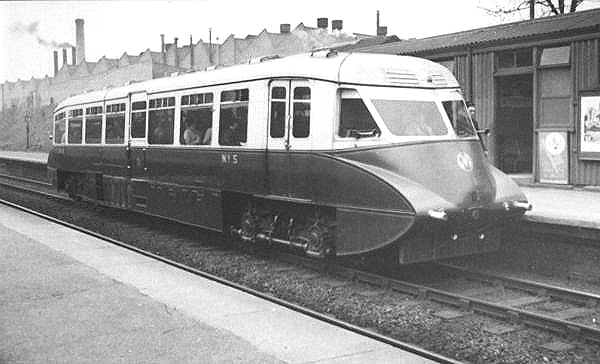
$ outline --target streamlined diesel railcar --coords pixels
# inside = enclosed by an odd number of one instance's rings
[[[105,205],[133,210],[228,234],[247,244],[283,244],[315,257],[357,257],[382,252],[403,264],[492,251],[500,247],[503,229],[531,207],[514,182],[487,161],[468,113],[457,81],[445,67],[423,59],[401,56],[320,51],[307,54],[252,62],[248,64],[157,79],[75,96],[60,103],[54,113],[54,144],[48,159],[48,174],[55,188],[76,197],[94,200]]]

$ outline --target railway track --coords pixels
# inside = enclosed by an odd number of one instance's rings
[[[268,255],[268,260],[284,261],[293,266],[307,267],[309,271],[304,277],[309,280],[326,276],[337,281],[339,285],[348,285],[361,284],[364,290],[401,293],[449,306],[460,312],[486,315],[502,320],[509,329],[519,330],[522,325],[552,332],[575,340],[583,339],[595,345],[600,343],[600,327],[595,320],[600,314],[597,308],[600,301],[600,296],[586,292],[576,291],[490,272],[479,271],[463,267],[444,264],[428,265],[425,272],[418,269],[408,272],[404,269],[399,272],[375,272],[307,258],[279,251],[275,253],[262,251],[259,247],[258,256]],[[25,187],[19,185],[24,179],[14,179],[9,183],[2,176],[2,184],[6,183],[13,188],[19,188],[60,199],[68,200],[67,196],[57,195],[34,187],[36,183],[32,182]],[[362,329],[356,325],[341,321],[340,325],[348,325],[349,329],[359,329],[371,337],[389,341],[393,345],[394,339],[380,334],[373,328]],[[262,293],[258,290],[241,285],[240,289],[247,289],[272,300],[280,300],[268,292]],[[322,314],[314,310],[309,310],[309,315],[323,315],[328,322],[335,323],[336,319],[326,313]],[[289,302],[291,308],[302,310],[302,306]],[[183,269],[192,269],[181,263],[175,264],[182,264]],[[211,250],[215,247],[204,247],[199,248]],[[285,266],[282,270],[293,269]],[[223,254],[236,254],[229,251]]]

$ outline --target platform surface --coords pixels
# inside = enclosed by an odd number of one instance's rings
[[[309,363],[427,363],[431,361],[325,323],[231,288],[196,276],[102,241],[5,206],[0,204],[0,344],[0,363]]]

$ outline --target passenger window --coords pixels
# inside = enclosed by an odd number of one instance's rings
[[[310,130],[310,97],[311,99],[310,88],[306,87],[296,87],[293,94],[294,98],[293,103],[293,120],[292,133],[295,138],[304,138],[309,136]]]
[[[174,135],[174,111],[175,97],[165,97],[167,98],[150,99],[148,117],[148,127],[149,131],[148,142],[150,144],[168,145],[173,143]]]
[[[144,138],[146,135],[146,102],[144,101],[132,102],[131,123],[131,138]]]
[[[102,115],[103,109],[100,105],[96,107],[90,107],[86,108],[85,126],[85,144],[97,144],[101,143],[102,121]]]
[[[285,87],[273,87],[271,92],[271,96],[270,135],[273,138],[280,138],[284,137],[285,133],[286,109],[287,93]]]
[[[180,144],[185,145],[207,145],[211,144],[212,135],[213,101],[213,97],[212,93],[206,93],[204,94],[199,94],[182,96],[181,124],[180,131]]]
[[[82,135],[83,113],[83,109],[77,109],[75,110],[70,110],[69,114],[68,127],[68,138],[67,140],[69,144],[82,144]]]
[[[120,144],[124,143],[125,117],[125,103],[119,104],[114,104],[106,106],[106,129],[105,144]]]
[[[66,120],[65,116],[66,116],[65,112],[60,112],[55,116],[54,133],[54,137],[53,139],[55,144],[65,144],[66,142],[65,124]]]
[[[225,91],[221,93],[220,115],[219,126],[219,144],[229,146],[239,146],[246,142],[247,138],[248,107],[249,93],[249,89],[241,89],[237,90]]]
[[[352,90],[342,91],[341,100],[340,121],[338,131],[338,136],[343,137],[351,137],[355,138],[366,135],[373,136],[381,134],[380,130],[364,102],[357,92]]]

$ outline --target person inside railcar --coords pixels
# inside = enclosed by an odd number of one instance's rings
[[[233,120],[229,126],[223,131],[221,143],[222,145],[235,146],[240,146],[242,138],[241,139],[240,125],[238,120]]]
[[[201,144],[202,140],[200,133],[201,132],[197,130],[196,124],[189,120],[185,120],[184,122],[185,128],[185,130],[183,136],[183,144],[190,145],[196,145]]]
[[[212,136],[212,127],[209,126],[204,133],[203,140],[202,138],[202,143],[203,145],[207,145],[211,144]]]

